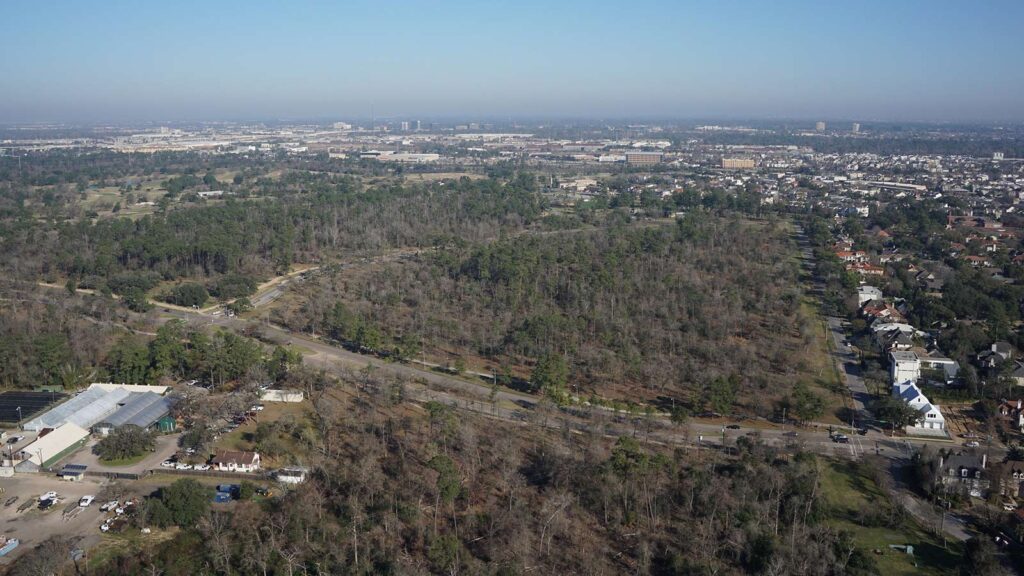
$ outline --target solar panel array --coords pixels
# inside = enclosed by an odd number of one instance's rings
[[[31,418],[52,404],[66,398],[66,394],[47,392],[13,391],[0,393],[0,422],[9,423],[16,423],[19,419],[18,407],[21,406],[21,419]]]

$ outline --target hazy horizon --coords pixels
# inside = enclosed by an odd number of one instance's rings
[[[375,117],[468,118],[655,118],[800,121],[846,119],[868,122],[1019,122],[1024,120],[1024,72],[1019,65],[1024,52],[1015,27],[1024,15],[1024,4],[999,1],[977,6],[964,3],[911,1],[893,5],[875,1],[843,6],[800,2],[707,4],[683,2],[559,2],[441,3],[391,2],[383,6],[367,2],[288,4],[258,1],[136,6],[125,1],[89,6],[64,1],[45,5],[17,0],[6,4],[0,28],[0,123],[57,123],[362,118]]]

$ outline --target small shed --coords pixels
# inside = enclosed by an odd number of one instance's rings
[[[83,479],[87,466],[85,465],[68,463],[64,465],[62,469],[58,472],[58,476],[63,480],[72,481],[79,481]]]

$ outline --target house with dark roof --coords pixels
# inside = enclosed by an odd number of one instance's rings
[[[987,458],[986,454],[961,453],[940,456],[938,470],[938,480],[947,490],[960,492],[978,498],[984,498],[991,485],[991,480],[986,470]]]

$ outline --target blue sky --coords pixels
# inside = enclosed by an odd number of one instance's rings
[[[133,1],[5,0],[0,6],[0,122],[186,120],[367,117],[372,107],[380,117],[633,117],[997,121],[1024,121],[1024,44],[1019,27],[1024,18],[1024,1],[867,0],[855,2],[765,0],[677,1],[631,0],[413,1]]]

